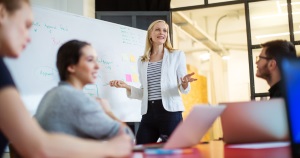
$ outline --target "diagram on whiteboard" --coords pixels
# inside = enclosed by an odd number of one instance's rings
[[[85,94],[94,97],[99,97],[107,99],[110,103],[114,114],[122,120],[126,122],[139,122],[141,117],[140,110],[141,104],[139,100],[134,100],[127,98],[126,94],[124,89],[111,88],[108,84],[110,80],[122,80],[133,86],[140,86],[138,74],[137,63],[139,57],[143,55],[146,35],[146,31],[99,20],[84,17],[60,11],[45,8],[33,7],[33,11],[35,19],[31,31],[31,42],[18,60],[5,59],[5,60],[11,72],[25,104],[29,111],[34,114],[39,102],[45,93],[52,88],[58,85],[59,81],[59,76],[56,67],[56,55],[59,47],[64,43],[72,39],[76,39],[88,42],[95,48],[98,55],[98,62],[100,66],[96,84],[86,85],[83,90]]]

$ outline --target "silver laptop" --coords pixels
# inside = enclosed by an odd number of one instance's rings
[[[287,141],[289,138],[286,111],[284,101],[283,99],[272,99],[265,101],[255,101],[241,102],[221,103],[227,106],[222,115],[221,116],[221,120],[223,132],[223,138],[224,142],[229,144],[234,143],[250,143],[259,142],[282,141]]]
[[[216,106],[202,105],[197,105],[195,106],[194,106],[190,113],[176,128],[169,138],[166,143],[154,144],[138,145],[134,147],[134,150],[141,150],[149,148],[157,148],[172,149],[190,147],[195,145],[199,143],[201,139],[205,134],[219,115],[224,111],[225,107],[226,106],[220,105]]]

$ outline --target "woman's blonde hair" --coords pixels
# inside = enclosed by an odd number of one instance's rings
[[[155,24],[160,23],[158,22],[163,22],[167,27],[167,38],[165,44],[164,42],[164,47],[168,49],[170,51],[168,52],[173,52],[174,49],[173,48],[171,44],[170,40],[169,25],[163,20],[157,20],[153,22],[149,25],[147,32],[146,42],[144,54],[141,58],[142,63],[143,62],[151,60],[150,59],[150,55],[152,47],[152,43],[150,35]]]

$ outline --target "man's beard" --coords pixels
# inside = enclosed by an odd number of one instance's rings
[[[267,64],[265,64],[263,68],[259,69],[259,74],[256,75],[257,77],[262,78],[268,81],[269,79],[270,81],[271,75],[271,74],[267,67]]]

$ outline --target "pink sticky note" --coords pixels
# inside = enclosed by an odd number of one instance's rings
[[[132,78],[130,74],[126,74],[126,81],[128,82],[132,82]]]

